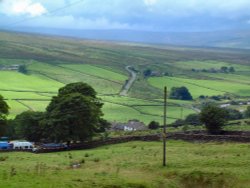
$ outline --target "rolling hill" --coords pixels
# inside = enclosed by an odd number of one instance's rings
[[[231,48],[250,49],[250,30],[223,30],[204,32],[163,32],[151,31],[129,30],[88,30],[66,29],[42,28],[32,28],[26,27],[24,28],[18,27],[13,29],[17,31],[29,32],[41,34],[46,34],[58,36],[58,35],[63,36],[77,37],[85,39],[94,40],[103,40],[116,41],[127,42],[146,43],[150,44],[173,45],[179,45],[193,47],[214,47]]]
[[[0,32],[0,68],[13,65],[25,65],[29,73],[23,74],[15,70],[0,70],[0,94],[4,96],[11,108],[10,118],[25,110],[32,110],[41,111],[45,109],[52,96],[56,95],[58,89],[68,83],[82,81],[87,83],[94,87],[104,102],[103,110],[106,118],[111,121],[120,121],[124,122],[130,119],[138,119],[147,123],[153,120],[162,121],[162,89],[165,85],[169,87],[186,86],[196,100],[191,102],[173,100],[169,100],[169,108],[168,112],[169,122],[182,118],[191,113],[196,113],[193,107],[198,101],[200,95],[212,96],[215,95],[229,95],[237,99],[247,100],[250,96],[250,54],[248,50],[212,48],[192,48],[171,46],[113,42],[84,40],[73,38],[11,32]],[[124,67],[130,65],[137,74],[137,79],[130,89],[127,96],[118,96],[124,84],[129,78],[129,74]],[[229,72],[225,73],[217,71],[216,73],[208,72],[212,69],[217,70],[224,66],[229,67],[234,67],[235,72]],[[143,72],[148,69],[157,74],[147,78],[144,77]]]

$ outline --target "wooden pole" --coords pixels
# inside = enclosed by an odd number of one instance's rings
[[[164,117],[163,124],[164,122],[163,127],[164,125],[163,130],[163,166],[166,166],[166,127],[167,111],[167,88],[165,85],[164,90],[164,112],[163,119]]]

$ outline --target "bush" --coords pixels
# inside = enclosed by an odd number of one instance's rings
[[[93,162],[94,161],[95,162],[99,162],[101,160],[98,158],[94,158]]]
[[[243,114],[237,110],[233,109],[226,109],[227,113],[227,119],[230,120],[238,120],[243,118]]]
[[[200,120],[200,115],[198,114],[191,114],[187,116],[185,120],[185,123],[191,125],[197,126],[202,124],[202,122]]]
[[[0,158],[0,162],[6,161],[8,158],[7,156],[1,156]]]
[[[26,69],[26,65],[20,65],[18,69],[18,72],[25,74],[29,73],[28,72],[27,67]]]
[[[159,126],[159,122],[153,121],[151,121],[148,126],[148,128],[153,130],[158,129],[160,125]]]
[[[170,125],[170,126],[177,127],[181,126],[185,124],[185,121],[181,119],[177,119],[176,121],[171,124]]]
[[[183,86],[184,87],[174,87],[171,89],[170,96],[169,98],[172,99],[187,100],[191,100],[193,99],[190,93],[187,88]]]

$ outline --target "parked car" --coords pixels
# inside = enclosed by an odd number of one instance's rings
[[[38,152],[40,150],[65,150],[69,147],[65,144],[57,143],[45,143],[47,144],[42,144],[37,146],[32,149],[33,152]]]
[[[5,141],[0,141],[0,150],[3,150],[12,149],[12,145],[9,143]]]
[[[26,141],[11,141],[10,144],[13,144],[13,149],[20,149],[24,150],[33,149],[34,146],[33,143]]]

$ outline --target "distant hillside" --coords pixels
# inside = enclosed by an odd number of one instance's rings
[[[16,30],[26,32],[56,35],[76,37],[88,39],[103,40],[120,41],[135,42],[157,44],[184,45],[187,46],[210,47],[240,48],[245,49],[250,49],[250,30],[232,30],[226,31],[204,32],[157,32],[145,31],[123,30],[78,30],[62,29],[40,28],[19,28]]]
[[[162,122],[162,90],[164,86],[168,86],[168,92],[171,88],[184,86],[188,88],[195,101],[182,101],[169,99],[168,118],[169,123],[198,111],[192,106],[200,103],[200,96],[209,100],[213,97],[239,99],[246,101],[250,98],[250,50],[244,49],[214,48],[196,47],[191,48],[182,46],[113,42],[80,39],[65,37],[22,33],[18,32],[0,32],[0,77],[0,93],[7,101],[11,108],[9,117],[13,117],[23,111],[28,110],[43,111],[51,99],[57,92],[59,88],[68,83],[83,81],[93,86],[104,103],[104,117],[111,121],[126,122],[131,119],[136,119],[148,123],[153,120]],[[127,66],[131,66],[138,75],[125,97],[119,94],[129,77]],[[25,66],[27,70],[25,74],[9,67]],[[150,70],[151,74],[145,76],[145,71]],[[240,106],[240,110],[246,109],[246,105]],[[222,67],[228,69],[228,71],[222,71]],[[229,71],[231,67],[235,71]]]

